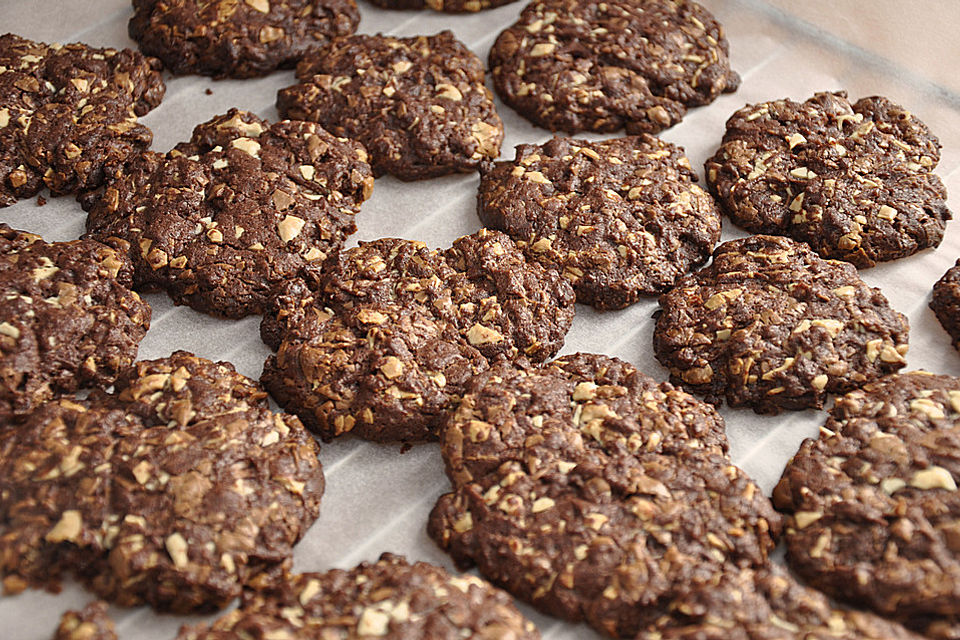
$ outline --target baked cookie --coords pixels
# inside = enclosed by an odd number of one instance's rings
[[[482,166],[477,210],[484,225],[507,232],[530,259],[557,270],[574,285],[578,301],[602,309],[619,309],[634,303],[643,295],[655,295],[669,289],[680,276],[706,261],[720,237],[720,216],[712,197],[693,183],[698,180],[681,148],[647,135],[594,142],[557,137],[543,145],[524,144],[517,147],[515,160]]]
[[[260,589],[247,589],[240,607],[211,624],[183,628],[176,640],[230,640],[240,637],[270,638],[277,640],[299,638],[360,638],[381,637],[390,640],[425,638],[432,640],[488,639],[537,640],[540,636],[532,622],[523,617],[506,594],[472,575],[456,576],[439,567],[423,562],[411,564],[401,557],[386,553],[375,563],[363,563],[350,570],[333,569],[325,573],[309,573],[286,576]]]
[[[54,635],[53,640],[117,640],[114,623],[107,613],[107,603],[100,601],[89,603],[82,611],[68,611],[62,616],[61,621]]]
[[[152,140],[152,132],[136,120],[160,104],[165,90],[157,61],[130,50],[102,49],[80,44],[52,45],[36,42],[9,33],[0,37],[0,195],[0,207],[10,206],[19,199],[34,196],[44,185],[56,196],[96,187],[103,179],[104,171],[148,147]]]
[[[0,222],[0,424],[29,412],[56,394],[94,387],[106,388],[113,384],[118,374],[135,360],[139,344],[150,326],[151,308],[131,289],[133,267],[125,255],[92,240],[46,243],[37,235],[17,231]]]
[[[657,360],[671,371],[671,380],[717,404],[725,399],[731,407],[749,406],[759,413],[777,413],[783,409],[821,408],[828,394],[844,393],[904,367],[909,328],[906,317],[892,309],[880,290],[866,286],[850,263],[823,260],[806,245],[781,236],[753,236],[720,244],[714,252],[713,262],[705,269],[680,279],[673,290],[661,296],[654,334],[654,347]]]
[[[720,150],[705,164],[708,185],[734,223],[752,232],[785,235],[810,244],[822,257],[847,260],[859,267],[872,267],[878,262],[898,259],[940,244],[950,213],[945,204],[946,191],[939,177],[932,173],[940,158],[940,144],[924,123],[900,106],[883,97],[869,97],[850,104],[845,92],[819,93],[801,104],[788,99],[747,106],[730,117]]]
[[[389,9],[423,9],[428,8],[438,11],[453,13],[474,12],[497,7],[513,2],[517,0],[368,0],[374,5]]]
[[[953,639],[960,636],[960,444],[960,378],[915,372],[890,376],[838,399],[818,439],[807,439],[787,467],[774,493],[775,505],[790,514],[786,532],[788,562],[805,579],[828,594],[901,621],[931,638]]]
[[[932,298],[929,306],[935,313],[941,324],[953,340],[954,346],[960,349],[960,259],[956,265],[947,271],[941,279],[934,285]]]
[[[584,131],[607,132],[625,128],[628,133],[655,133],[678,123],[689,107],[709,104],[721,93],[736,90],[741,78],[729,68],[728,45],[722,28],[706,9],[691,0],[609,0],[600,3],[589,0],[546,0],[529,3],[516,23],[500,34],[490,53],[489,63],[498,95],[521,115],[541,127],[573,133]]]
[[[29,586],[56,589],[62,575],[72,574],[103,598],[127,607],[147,603],[158,609],[179,612],[206,611],[227,605],[257,573],[276,567],[290,558],[293,546],[317,517],[324,484],[316,443],[294,416],[271,413],[263,389],[224,363],[214,363],[180,351],[167,358],[139,362],[121,374],[111,395],[96,390],[87,399],[64,398],[48,402],[17,425],[0,426],[0,563],[5,591],[12,594]]]
[[[475,169],[481,161],[497,158],[503,138],[503,125],[496,112],[491,93],[484,84],[483,63],[447,30],[436,35],[401,38],[378,35],[358,35],[338,38],[304,58],[296,70],[299,83],[278,92],[277,107],[282,117],[316,121],[332,133],[361,141],[369,152],[376,175],[389,173],[403,180],[416,180]]]
[[[436,439],[436,429],[448,411],[458,404],[465,382],[500,359],[544,360],[559,351],[574,314],[574,291],[557,273],[527,262],[511,240],[500,232],[484,230],[457,240],[447,251],[429,250],[420,242],[383,238],[335,255],[311,280],[294,281],[281,291],[266,314],[260,330],[266,343],[279,351],[266,362],[261,381],[281,405],[301,416],[305,424],[326,440],[348,431],[367,439],[384,441]]]
[[[333,37],[353,33],[359,24],[360,16],[354,0],[220,0],[213,2],[198,0],[133,0],[134,14],[128,25],[129,36],[138,42],[142,51],[163,61],[165,67],[176,75],[195,73],[221,78],[248,78],[264,75],[279,68],[292,68],[308,50],[325,44]]]
[[[355,231],[354,217],[373,189],[373,179],[364,149],[356,142],[335,138],[313,122],[285,121],[270,124],[251,113],[234,109],[196,127],[189,142],[180,144],[165,155],[151,152],[115,172],[100,190],[83,195],[81,202],[88,212],[87,235],[128,250],[136,266],[135,283],[138,287],[165,289],[177,304],[185,304],[205,313],[232,318],[263,312],[266,302],[280,284],[296,276],[309,263],[320,262],[340,249],[346,237]]]

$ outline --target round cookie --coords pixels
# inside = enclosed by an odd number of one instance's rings
[[[117,640],[115,626],[107,611],[107,603],[100,601],[89,603],[82,611],[68,611],[61,617],[61,621],[54,635],[53,640]]]
[[[956,348],[960,351],[960,259],[956,265],[947,271],[941,279],[934,285],[932,298],[929,305],[944,328],[951,337]]]
[[[98,186],[109,168],[150,147],[152,132],[136,120],[160,104],[165,89],[157,61],[130,50],[93,48],[83,44],[48,45],[9,34],[0,36],[0,137],[0,207],[12,205],[19,199],[33,196],[46,186],[55,197]]]
[[[906,317],[892,309],[880,291],[866,285],[849,262],[823,260],[806,245],[781,236],[753,236],[720,244],[709,267],[680,279],[674,289],[661,296],[654,334],[654,347],[657,360],[671,371],[671,380],[717,404],[725,399],[730,406],[749,406],[759,413],[777,413],[783,409],[821,408],[828,394],[844,393],[904,367],[909,328]]]
[[[558,271],[574,285],[578,301],[602,309],[619,309],[634,303],[643,295],[656,295],[671,287],[680,276],[706,261],[720,237],[720,216],[712,197],[693,183],[698,180],[681,148],[646,135],[595,142],[557,137],[543,145],[524,144],[517,147],[515,160],[482,166],[477,210],[484,225],[507,232],[531,259]]]
[[[129,260],[115,250],[92,240],[46,243],[37,235],[17,231],[0,222],[0,424],[28,413],[56,394],[92,387],[106,388],[113,384],[118,374],[135,360],[139,344],[150,326],[151,308],[131,289],[133,268]]]
[[[201,312],[232,318],[263,312],[268,300],[282,283],[296,276],[306,265],[321,261],[340,250],[345,238],[355,231],[354,218],[361,204],[372,192],[373,180],[363,148],[355,142],[333,137],[313,122],[285,121],[270,124],[250,113],[234,109],[196,127],[190,142],[180,144],[165,155],[150,152],[117,171],[98,192],[86,194],[81,202],[88,213],[88,236],[128,249],[136,267],[135,283],[139,287],[165,289],[177,304],[186,304]]]
[[[859,267],[872,267],[878,262],[901,258],[940,244],[950,213],[945,204],[946,191],[940,178],[932,173],[940,158],[940,144],[924,123],[900,106],[883,97],[868,97],[851,104],[844,93],[818,93],[801,104],[787,99],[747,106],[730,117],[721,147],[705,166],[708,185],[734,223],[754,233],[786,235],[810,244],[822,257],[847,260]]]
[[[222,0],[213,3],[200,0],[133,0],[134,14],[128,25],[129,37],[139,42],[141,51],[161,59],[168,70],[177,75],[195,73],[221,78],[248,78],[264,75],[279,68],[291,68],[311,49],[326,44],[332,37],[354,33],[361,18],[354,0]]]
[[[489,62],[497,94],[524,117],[542,127],[574,133],[582,131],[607,132],[625,128],[628,133],[655,133],[678,123],[689,107],[708,104],[723,92],[735,91],[740,82],[739,76],[729,68],[728,43],[719,24],[705,8],[690,0],[610,0],[600,3],[589,0],[546,0],[530,3],[513,26],[501,33],[490,52]]]
[[[960,378],[915,372],[890,376],[838,399],[817,439],[806,439],[786,468],[773,496],[777,507],[790,513],[786,534],[788,563],[804,578],[823,592],[901,621],[931,638],[953,639],[960,634],[960,474]]]
[[[207,611],[221,607],[240,594],[243,584],[288,560],[296,543],[317,516],[324,483],[316,443],[294,416],[271,413],[263,389],[225,363],[214,363],[178,351],[168,358],[138,363],[119,376],[112,394],[95,391],[88,397],[48,401],[19,424],[0,427],[0,568],[6,593],[15,593],[29,586],[56,589],[62,575],[73,575],[103,598],[127,607],[147,603],[159,610],[179,612]]]
[[[517,0],[369,0],[371,4],[388,9],[412,10],[429,8],[438,11],[449,13],[455,13],[474,12],[497,7],[513,2]]]
[[[447,30],[435,35],[401,38],[378,35],[360,35],[338,38],[304,58],[297,69],[299,83],[278,92],[277,107],[282,116],[318,122],[332,133],[361,141],[369,152],[376,175],[389,173],[403,180],[416,180],[454,173],[474,171],[481,161],[497,158],[503,138],[503,125],[495,109],[492,95],[485,85],[483,63]]]

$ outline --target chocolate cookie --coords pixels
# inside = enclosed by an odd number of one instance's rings
[[[98,601],[88,605],[81,611],[68,611],[62,616],[60,624],[52,640],[117,640],[114,623],[107,613],[107,603]]]
[[[514,161],[483,165],[477,210],[484,225],[507,232],[531,259],[557,270],[574,285],[578,301],[602,309],[620,309],[636,302],[641,295],[656,295],[671,287],[681,275],[706,261],[720,237],[720,216],[712,198],[694,183],[697,178],[681,148],[646,135],[596,142],[557,137],[543,145],[518,145]]]
[[[956,265],[947,271],[944,275],[933,287],[933,295],[929,306],[935,313],[941,324],[953,340],[954,346],[960,351],[960,259]]]
[[[56,196],[96,187],[103,179],[104,171],[151,145],[152,132],[136,120],[160,103],[165,90],[157,61],[130,50],[100,49],[81,44],[51,45],[35,42],[9,33],[0,37],[0,207],[12,205],[17,199],[32,197],[45,185]]]
[[[0,222],[0,424],[29,412],[56,394],[92,387],[108,388],[120,372],[134,361],[140,343],[150,325],[151,309],[131,288],[133,268],[129,260],[115,250],[92,240],[46,243],[37,235],[17,231]]]
[[[350,570],[333,569],[325,573],[308,573],[288,576],[262,588],[246,590],[239,608],[209,625],[182,628],[176,640],[230,640],[243,637],[288,640],[295,638],[366,638],[452,640],[473,639],[535,640],[541,638],[533,623],[523,617],[506,594],[472,575],[454,576],[439,567],[422,562],[411,564],[401,557],[386,553],[375,563],[363,563]]]
[[[465,383],[495,360],[525,358],[542,361],[559,351],[572,320],[574,296],[571,287],[554,272],[527,262],[511,240],[501,233],[485,230],[459,239],[446,251],[429,250],[420,242],[384,238],[335,255],[312,279],[293,282],[282,291],[266,314],[261,329],[264,340],[279,352],[267,359],[261,381],[281,405],[301,416],[307,426],[327,439],[349,431],[370,440],[431,440],[446,413],[458,404]]]
[[[129,36],[139,42],[142,52],[158,57],[173,74],[197,73],[220,78],[246,78],[264,75],[279,68],[292,68],[308,50],[324,45],[333,37],[352,33],[356,30],[360,16],[354,0],[221,0],[214,2],[199,0],[133,0],[134,14],[129,23]]]
[[[940,244],[950,213],[945,204],[946,191],[939,177],[932,173],[940,159],[940,144],[924,123],[900,106],[882,97],[868,97],[851,104],[843,92],[817,94],[802,104],[786,99],[744,107],[729,119],[721,148],[706,164],[707,183],[735,224],[752,232],[786,235],[809,244],[823,257],[847,260],[860,267],[872,267],[878,262],[897,259]]]
[[[820,259],[807,245],[779,236],[753,236],[720,244],[714,252],[713,262],[705,269],[680,279],[674,289],[661,296],[654,336],[655,357],[671,371],[671,380],[717,404],[725,399],[730,406],[749,406],[759,413],[777,413],[783,409],[821,408],[828,394],[846,392],[905,366],[909,327],[906,317],[892,309],[880,290],[866,286],[850,263]]]
[[[332,136],[314,123],[287,121],[270,124],[251,113],[234,109],[196,127],[190,142],[182,143],[165,155],[150,152],[114,173],[99,191],[86,194],[81,201],[88,213],[88,236],[128,249],[136,267],[136,286],[165,289],[177,304],[187,304],[199,311],[232,318],[262,312],[268,299],[283,282],[295,277],[308,264],[321,261],[339,250],[347,236],[355,231],[354,217],[372,190],[373,180],[363,148],[357,143]]]
[[[888,377],[838,399],[818,439],[807,439],[787,466],[773,496],[777,507],[790,513],[786,536],[789,563],[800,575],[827,594],[863,606],[903,622],[930,637],[948,639],[960,637],[960,471],[960,378],[916,372]]]
[[[689,107],[709,104],[722,92],[735,91],[741,79],[729,68],[728,45],[721,26],[705,8],[689,0],[609,0],[600,3],[589,0],[546,0],[529,3],[516,23],[500,34],[492,48],[489,61],[497,94],[524,117],[545,128],[573,133],[581,131],[607,132],[625,128],[628,133],[654,133],[678,123]]]
[[[517,0],[368,0],[374,5],[389,9],[423,9],[428,8],[438,11],[452,13],[475,12],[500,6],[511,3]]]
[[[204,611],[224,606],[260,571],[269,570],[289,559],[293,547],[316,517],[324,484],[316,444],[295,417],[269,411],[266,394],[254,382],[236,373],[230,364],[210,362],[179,351],[168,358],[139,362],[119,376],[112,394],[96,391],[87,398],[50,400],[19,424],[0,426],[0,565],[5,591],[15,593],[28,586],[56,588],[62,575],[73,574],[101,597],[126,607],[146,603],[160,610],[181,612]]]
[[[403,180],[416,180],[475,169],[481,161],[497,158],[503,138],[503,125],[495,109],[491,93],[484,84],[483,63],[447,30],[436,35],[406,38],[360,35],[337,38],[304,59],[297,67],[298,84],[279,91],[276,106],[282,116],[318,122],[334,134],[358,140],[368,149],[376,175],[389,173]]]

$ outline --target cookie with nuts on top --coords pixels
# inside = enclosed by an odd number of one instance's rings
[[[944,328],[953,340],[954,346],[960,350],[960,259],[956,265],[947,271],[941,279],[934,285],[932,298],[929,305]]]
[[[368,0],[373,4],[384,8],[410,10],[429,8],[438,11],[449,13],[475,12],[493,8],[514,2],[515,0]]]
[[[152,140],[152,132],[137,120],[159,104],[166,90],[159,70],[159,62],[128,49],[93,48],[83,44],[49,45],[8,34],[0,36],[0,207],[10,206],[19,199],[33,196],[46,185],[55,197],[99,186],[106,170],[148,147]]]
[[[151,308],[131,289],[133,269],[129,259],[112,248],[91,240],[47,243],[37,235],[14,230],[0,222],[0,423],[24,415],[55,395],[85,388],[106,388],[113,384],[118,374],[135,360],[140,341],[150,327]]]
[[[724,92],[735,91],[741,78],[729,68],[728,45],[721,26],[705,8],[691,0],[609,0],[602,2],[580,0],[546,0],[529,3],[516,23],[500,34],[491,50],[489,61],[497,94],[522,116],[545,128],[573,133],[584,131],[608,132],[625,128],[628,133],[656,133],[679,122],[689,108],[708,104]]]
[[[482,62],[447,30],[435,35],[401,38],[379,35],[357,35],[339,38],[306,56],[296,69],[299,83],[278,92],[277,107],[282,116],[318,122],[332,133],[361,141],[370,154],[371,163],[377,175],[389,173],[403,180],[416,180],[454,173],[472,171],[483,161],[498,157],[504,133],[491,94],[484,84],[484,70]]]
[[[173,74],[202,74],[220,78],[248,78],[264,75],[279,68],[291,68],[311,49],[324,45],[333,37],[353,33],[359,24],[360,16],[354,0],[222,0],[212,2],[197,0],[133,0],[134,14],[128,24],[129,36],[139,43],[142,52],[159,58]]]
[[[440,567],[423,562],[409,563],[401,557],[385,552],[376,563],[365,562],[349,570],[333,569],[324,573],[308,573],[284,576],[262,587],[247,590],[238,609],[209,624],[183,628],[176,640],[225,640],[241,637],[252,637],[291,640],[295,638],[364,638],[377,637],[393,640],[424,638],[435,640],[486,639],[537,640],[541,637],[534,625],[521,614],[507,595],[480,579],[470,575],[455,576]]]
[[[115,626],[107,611],[107,603],[100,601],[89,603],[82,611],[68,611],[61,617],[61,621],[54,635],[53,640],[117,640]]]
[[[720,237],[720,216],[712,197],[693,183],[698,180],[681,148],[647,135],[595,142],[557,137],[542,145],[523,144],[517,147],[515,160],[482,166],[477,212],[486,226],[507,232],[532,260],[557,270],[574,285],[578,301],[602,309],[619,309],[634,303],[643,295],[656,295],[671,287],[680,276],[706,261]]]
[[[430,250],[420,242],[383,238],[340,253],[309,278],[290,283],[275,299],[260,328],[264,340],[278,351],[265,364],[262,381],[277,401],[325,439],[349,432],[367,439],[385,441],[422,441],[436,438],[436,428],[461,397],[465,383],[496,361],[522,359],[541,361],[554,355],[561,347],[574,313],[574,294],[569,284],[553,271],[527,262],[511,240],[500,232],[484,230],[457,240],[449,250]]]
[[[269,123],[248,112],[234,109],[196,127],[191,139],[164,155],[151,152],[115,172],[100,190],[83,195],[82,203],[88,214],[86,235],[128,250],[134,262],[136,287],[165,289],[177,304],[186,304],[202,312],[232,318],[263,312],[269,298],[286,281],[297,276],[307,265],[320,262],[339,251],[346,237],[355,231],[354,217],[373,189],[373,179],[364,149],[358,143],[333,136],[314,123],[294,121]]]
[[[232,366],[177,352],[166,358],[135,363],[120,375],[111,394],[95,391],[88,397],[59,398],[44,404],[20,423],[0,426],[0,564],[5,592],[16,593],[29,586],[57,589],[62,576],[72,575],[104,599],[127,607],[146,603],[161,611],[192,612],[220,609],[240,594],[242,586],[264,571],[271,571],[289,560],[294,545],[317,517],[324,482],[316,442],[294,416],[272,413],[265,393],[255,382],[236,373]]]
[[[900,621],[929,637],[947,640],[960,635],[960,392],[960,378],[919,372],[892,375],[838,399],[817,439],[806,439],[786,468],[773,496],[776,506],[789,514],[786,531],[788,562],[797,573],[827,594]]]
[[[871,267],[877,263],[901,258],[940,244],[951,213],[946,206],[946,189],[934,171],[940,159],[940,144],[924,123],[904,108],[883,97],[868,97],[851,104],[845,92],[819,93],[801,104],[787,99],[747,106],[730,117],[721,147],[705,165],[708,185],[734,223],[754,233],[786,235],[810,244],[822,257],[849,261],[859,267]]]
[[[722,243],[714,252],[712,264],[702,270],[681,278],[673,289],[660,297],[654,336],[655,357],[670,370],[671,380],[717,404],[725,399],[731,407],[749,406],[759,413],[777,413],[784,409],[821,408],[828,394],[845,393],[904,367],[909,329],[907,318],[893,309],[879,290],[865,285],[851,263],[821,259],[808,245],[780,236],[757,236]]]

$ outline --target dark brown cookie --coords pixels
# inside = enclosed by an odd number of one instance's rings
[[[475,169],[481,161],[497,158],[503,138],[503,125],[496,112],[491,93],[484,84],[483,63],[447,30],[436,35],[406,38],[360,35],[338,38],[305,58],[296,69],[299,84],[280,90],[276,105],[282,116],[318,122],[333,133],[361,141],[369,152],[376,175],[389,173],[403,180],[416,180]]]
[[[89,603],[82,611],[68,611],[62,616],[60,624],[52,640],[117,640],[114,623],[107,613],[107,603],[100,601]]]
[[[860,267],[872,267],[878,262],[897,259],[940,244],[950,213],[945,204],[946,191],[939,177],[932,173],[940,159],[940,144],[924,123],[907,111],[883,97],[869,97],[850,104],[845,92],[819,93],[801,104],[787,99],[747,106],[730,117],[720,150],[705,164],[708,184],[734,223],[752,232],[786,235],[808,243],[823,257],[847,260]]]
[[[627,133],[654,133],[678,123],[689,107],[709,104],[722,92],[735,91],[741,79],[729,68],[728,45],[721,26],[705,8],[689,0],[545,0],[529,3],[515,24],[500,34],[491,51],[489,62],[498,95],[524,117],[545,128],[573,133],[581,131],[606,132],[626,128]]]
[[[210,2],[199,0],[133,0],[134,14],[129,23],[129,36],[139,42],[142,51],[163,61],[164,65],[175,74],[197,73],[220,78],[246,78],[264,75],[278,68],[292,68],[308,50],[326,44],[332,37],[354,33],[361,17],[353,0],[221,0]]]
[[[788,465],[774,493],[775,505],[790,513],[786,535],[789,563],[799,574],[826,593],[899,620],[929,636],[946,640],[960,637],[960,455],[960,378],[917,372],[888,377],[838,399],[818,439],[807,439]]]
[[[675,288],[662,296],[653,338],[657,360],[671,371],[671,380],[717,404],[725,399],[730,406],[749,406],[759,413],[778,413],[781,409],[821,408],[828,394],[844,393],[905,366],[909,327],[906,317],[892,309],[880,290],[866,286],[850,263],[822,259],[806,245],[781,236],[754,236],[721,244],[715,251],[711,265],[679,280]]]
[[[132,50],[98,49],[83,44],[45,45],[9,33],[0,37],[0,207],[10,206],[18,199],[32,197],[45,185],[56,196],[96,187],[103,179],[104,171],[148,147],[152,140],[152,132],[136,120],[161,103],[165,88],[159,72],[159,62]]]
[[[113,395],[96,391],[88,397],[49,401],[19,424],[0,427],[0,563],[6,592],[17,592],[28,586],[56,588],[62,575],[73,574],[101,597],[127,607],[147,603],[160,610],[183,612],[219,609],[240,594],[242,585],[261,571],[271,569],[289,559],[293,547],[316,517],[324,484],[316,443],[295,417],[269,411],[266,395],[256,383],[236,373],[230,364],[210,362],[180,351],[167,358],[137,363],[118,378]]]
[[[55,394],[93,387],[106,388],[113,384],[117,374],[135,360],[139,344],[150,325],[151,309],[131,288],[133,268],[129,260],[115,250],[92,240],[48,243],[36,235],[14,230],[0,222],[0,423],[31,411]]]
[[[941,279],[934,285],[932,298],[929,306],[935,313],[941,324],[953,340],[954,346],[960,351],[960,259],[956,265],[947,271]]]
[[[620,309],[636,302],[640,296],[662,293],[686,272],[706,261],[720,237],[720,216],[712,197],[693,183],[697,178],[681,148],[646,135],[596,142],[557,137],[543,145],[520,144],[513,161],[486,165],[482,168],[477,212],[486,226],[507,232],[532,260],[556,269],[573,284],[578,301],[602,309]]]
[[[340,249],[346,236],[355,232],[354,217],[372,190],[373,180],[363,148],[356,142],[335,138],[313,122],[285,121],[270,124],[250,113],[234,109],[196,127],[190,142],[180,144],[167,154],[148,153],[116,172],[99,191],[85,194],[81,202],[88,212],[87,235],[128,249],[136,267],[136,286],[166,289],[177,304],[187,304],[202,312],[233,318],[262,312],[273,291],[312,262],[320,262]]]
[[[410,564],[402,557],[386,553],[375,563],[363,563],[349,570],[334,569],[325,573],[309,573],[287,576],[259,590],[247,590],[239,608],[209,625],[182,628],[176,640],[233,640],[239,638],[261,638],[275,640],[382,637],[391,640],[458,640],[466,638],[480,640],[538,640],[540,636],[532,622],[523,617],[506,594],[472,575],[456,576],[439,567],[422,562]]]
[[[513,2],[517,0],[369,0],[371,4],[389,9],[423,9],[428,8],[438,11],[452,13],[474,12],[497,7]]]
[[[573,290],[558,274],[527,262],[511,240],[500,232],[483,230],[457,240],[449,250],[428,250],[422,243],[396,239],[383,239],[361,245],[330,258],[322,271],[312,271],[312,279],[292,282],[276,297],[260,328],[265,341],[279,351],[266,361],[262,381],[281,405],[301,416],[306,425],[326,439],[350,431],[369,440],[432,440],[444,415],[458,404],[465,382],[496,360],[524,358],[540,361],[558,352],[574,315]]]

